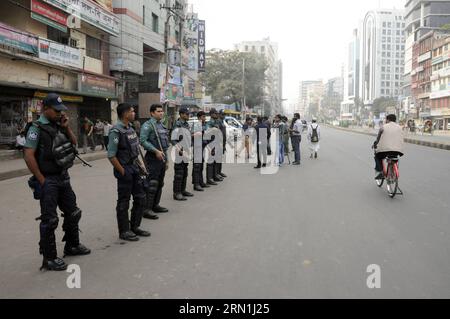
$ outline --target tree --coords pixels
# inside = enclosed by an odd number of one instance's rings
[[[247,106],[252,107],[264,104],[264,96],[265,74],[268,67],[266,60],[263,56],[255,53],[245,53],[234,51],[211,50],[207,52],[207,60],[208,60],[206,72],[201,75],[201,80],[206,87],[206,94],[212,96],[213,101],[220,103],[229,104],[236,103],[241,105],[243,98],[243,62],[245,58],[245,94]]]
[[[387,111],[385,110],[389,107],[395,107],[397,104],[397,100],[396,98],[392,98],[380,97],[382,98],[375,99],[373,103],[372,109],[372,113],[373,111],[374,115],[379,116],[381,112],[382,113]]]

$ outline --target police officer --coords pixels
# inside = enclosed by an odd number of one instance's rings
[[[167,164],[167,151],[169,147],[169,133],[166,127],[163,125],[162,120],[164,115],[163,106],[159,104],[155,104],[150,107],[151,119],[144,124],[141,129],[140,143],[146,151],[145,159],[149,172],[148,183],[149,185],[147,193],[146,208],[156,213],[167,213],[169,209],[159,206],[161,198]],[[144,213],[144,218],[152,219],[148,214]]]
[[[222,140],[216,141],[216,137],[214,131],[221,132],[220,127],[220,122],[219,115],[216,109],[212,108],[210,111],[210,115],[211,119],[208,121],[206,126],[207,130],[207,134],[211,137],[211,141],[209,144],[209,153],[210,157],[207,164],[207,185],[217,185],[217,181],[218,182],[224,181],[222,177],[218,175],[218,158],[221,158],[221,154],[219,155],[217,154],[223,150]],[[214,141],[214,146],[212,146]]]
[[[136,133],[131,124],[135,119],[135,112],[133,107],[129,104],[124,103],[117,106],[117,112],[119,120],[115,126],[110,130],[108,150],[108,157],[114,168],[114,175],[117,180],[117,185],[118,197],[116,209],[119,234],[120,239],[127,241],[139,241],[138,236],[145,237],[150,237],[150,233],[139,228],[141,224],[145,201],[145,195],[143,183],[143,177],[139,167],[139,138]],[[133,205],[131,213],[131,221],[129,218],[129,207],[131,196],[133,196]]]
[[[179,111],[180,118],[175,123],[173,130],[171,142],[175,147],[178,154],[175,159],[174,170],[173,194],[174,200],[181,201],[186,201],[188,197],[193,197],[194,195],[186,191],[188,173],[189,159],[189,154],[191,138],[190,127],[188,122],[189,118],[189,110],[183,106]]]
[[[91,251],[79,242],[79,223],[82,212],[77,206],[75,194],[71,186],[68,171],[73,165],[75,159],[77,140],[69,125],[68,119],[62,111],[68,111],[58,94],[50,93],[43,102],[43,112],[38,121],[34,122],[27,132],[24,154],[25,161],[33,176],[29,181],[35,192],[35,199],[40,199],[41,214],[40,218],[40,252],[43,256],[43,263],[41,269],[56,271],[62,271],[67,269],[67,264],[57,256],[55,233],[59,220],[57,210],[58,206],[64,217],[63,230],[65,234],[62,241],[65,241],[64,256],[88,255]]]
[[[206,129],[206,116],[205,112],[201,111],[197,113],[198,122],[194,123],[191,130],[193,138],[193,143],[194,160],[192,176],[194,188],[195,191],[202,192],[205,190],[203,189],[211,187],[207,184],[206,184],[203,177],[204,163],[204,150],[207,145],[207,141],[203,139]]]
[[[220,110],[219,115],[219,129],[221,130],[223,139],[223,153],[221,154],[225,154],[226,153],[227,133],[225,123],[224,125],[225,115],[224,110]],[[216,170],[219,177],[225,178],[228,176],[222,172],[222,164],[223,166],[222,160],[220,163],[216,163],[216,165],[217,169]]]

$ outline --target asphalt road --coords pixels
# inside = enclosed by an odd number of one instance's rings
[[[136,243],[123,243],[118,238],[115,216],[116,186],[109,163],[105,160],[95,162],[93,170],[75,166],[71,174],[79,205],[83,211],[81,240],[94,251],[90,256],[67,258],[67,263],[81,266],[81,289],[68,289],[66,283],[69,273],[38,272],[42,257],[38,256],[38,207],[26,185],[27,177],[0,182],[0,298],[450,298],[450,152],[406,144],[406,156],[400,162],[400,185],[405,194],[392,200],[375,185],[371,149],[372,137],[323,128],[319,160],[310,160],[304,142],[302,167],[284,166],[276,174],[262,175],[249,164],[226,165],[224,170],[229,176],[223,183],[187,202],[179,203],[171,199],[171,173],[167,178],[162,204],[172,210],[157,221],[144,221],[143,228],[151,230],[153,236]],[[381,267],[381,289],[369,289],[366,284],[367,268],[371,263]],[[63,249],[60,227],[57,236],[59,252]]]

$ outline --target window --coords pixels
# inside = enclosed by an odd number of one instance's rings
[[[385,29],[386,25],[386,22],[383,22],[383,26]]]
[[[387,33],[389,35],[391,35],[391,30],[388,30]]]
[[[382,34],[385,35],[386,35],[386,29],[383,29]]]
[[[386,70],[386,68],[384,67],[382,67],[382,72],[385,72]]]
[[[382,46],[383,51],[384,50],[386,50],[386,45],[384,43]]]
[[[385,87],[385,82],[383,80],[381,83],[382,88],[383,87]]]
[[[158,33],[159,33],[159,17],[153,13],[152,14],[152,28],[153,32]]]
[[[145,25],[145,19],[146,21],[145,17],[146,19],[145,5],[143,7],[142,20],[142,24]]]
[[[70,37],[69,33],[65,33],[58,30],[49,26],[47,26],[47,38],[50,40],[60,43],[60,44],[69,45],[69,41]]]
[[[88,57],[94,58],[100,60],[101,60],[101,41],[88,35],[86,37],[86,53]]]
[[[383,89],[381,89],[381,94],[385,95],[383,94],[385,94],[385,90]]]

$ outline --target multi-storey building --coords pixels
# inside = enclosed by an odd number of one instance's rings
[[[310,110],[313,103],[313,106],[318,112],[319,108],[320,97],[323,96],[323,84],[322,80],[315,80],[311,81],[301,81],[300,83],[299,94],[298,109],[295,111],[302,116],[310,116]]]
[[[450,130],[450,36],[446,35],[434,41],[432,49],[432,58],[431,63],[432,67],[431,86],[430,103],[431,105],[430,114],[432,118],[436,123],[436,129],[441,130]]]
[[[278,44],[270,41],[270,38],[266,38],[261,41],[245,41],[235,45],[235,49],[240,52],[249,52],[258,53],[265,56],[268,66],[265,76],[264,103],[264,113],[269,116],[277,114],[282,111],[282,64],[278,57]]]
[[[396,98],[401,95],[402,80],[404,72],[404,58],[405,42],[404,33],[405,23],[403,19],[403,10],[376,10],[368,12],[365,17],[362,30],[361,43],[362,48],[361,63],[361,88],[360,92],[363,103],[367,106],[371,106],[375,99],[383,97],[390,98]]]
[[[344,67],[344,79],[343,100],[341,104],[340,115],[340,119],[345,120],[352,120],[361,112],[357,109],[360,96],[360,29],[354,29],[352,38],[348,46],[347,56],[347,60]]]
[[[416,105],[416,101],[413,96],[411,87],[413,75],[413,45],[431,31],[440,31],[442,26],[450,23],[450,1],[446,0],[407,0],[405,6],[405,33],[406,37],[405,48],[405,58],[404,81],[402,96],[403,96],[403,109],[409,118],[418,118],[420,114],[420,109],[421,105]],[[427,112],[422,111],[422,115],[426,115]]]
[[[68,115],[72,127],[79,132],[80,121],[82,117],[87,116],[92,119],[111,120],[111,109],[117,104],[116,79],[110,76],[109,63],[109,40],[119,35],[119,21],[106,0],[97,2],[85,0],[80,0],[69,6],[65,0],[18,0],[0,2],[0,144],[7,144],[13,142],[17,131],[29,121],[37,118],[42,108],[42,102],[48,92],[56,92],[60,94],[64,102],[68,107]]]

